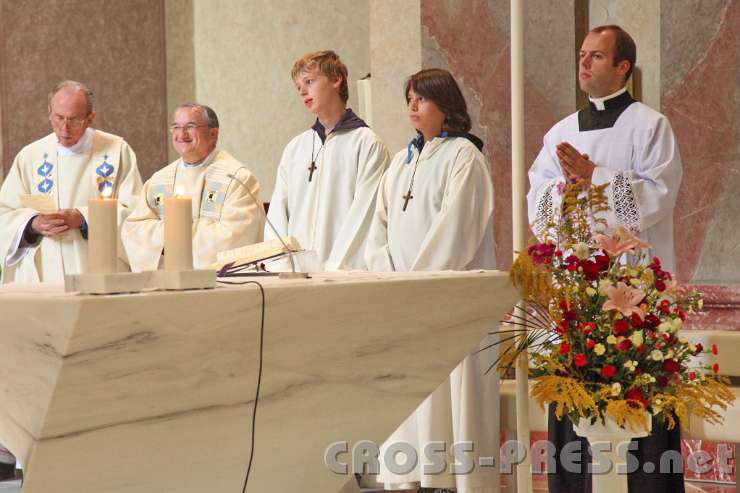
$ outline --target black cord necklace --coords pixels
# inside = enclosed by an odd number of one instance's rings
[[[314,134],[312,134],[311,164],[308,168],[309,172],[309,176],[308,181],[310,182],[312,181],[312,177],[314,173],[318,168],[315,162],[324,147],[325,141],[322,141],[321,147],[320,147],[315,156],[314,155],[314,150],[315,136],[316,132],[314,130]]]
[[[409,200],[413,199],[412,191],[414,186],[415,174],[417,170],[418,164],[419,159],[421,152],[419,152],[416,158],[414,163],[414,167],[408,189],[405,195],[401,196],[404,200],[404,204],[401,212],[405,212],[407,208]]]

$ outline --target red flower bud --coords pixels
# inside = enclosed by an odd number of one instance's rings
[[[619,335],[623,334],[627,332],[629,328],[629,325],[626,319],[620,319],[614,323],[612,327],[613,329],[614,334]]]
[[[589,339],[586,340],[586,346],[588,349],[592,349],[594,348],[596,344],[594,340],[589,338]]]
[[[714,374],[718,374],[719,372],[719,366],[716,362],[712,367],[712,371]]]
[[[716,345],[717,344],[712,344],[711,349],[711,351],[713,355],[717,355],[718,353],[718,349]]]
[[[662,367],[665,372],[670,373],[677,373],[680,369],[680,364],[674,359],[668,359],[664,361]]]
[[[695,354],[699,354],[703,352],[704,350],[704,348],[702,344],[701,343],[697,343],[696,346],[696,350]]]
[[[688,372],[688,377],[691,381],[695,380],[697,375],[696,372],[692,371]]]
[[[610,378],[614,376],[615,375],[617,370],[615,366],[608,364],[601,368],[601,375],[606,378]]]

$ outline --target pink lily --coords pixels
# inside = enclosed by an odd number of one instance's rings
[[[597,234],[595,239],[600,248],[613,256],[618,256],[624,253],[634,253],[635,248],[650,248],[649,244],[641,240],[631,232],[625,228],[620,226],[617,230],[611,237],[601,234]]]
[[[628,317],[635,313],[643,320],[645,315],[644,311],[639,305],[646,294],[641,290],[629,287],[626,283],[619,281],[616,287],[610,286],[603,289],[609,299],[604,303],[602,308],[605,310],[618,310],[623,316]]]

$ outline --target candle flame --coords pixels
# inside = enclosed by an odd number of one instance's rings
[[[178,185],[175,190],[175,195],[178,196],[183,196],[185,195],[185,191],[184,186],[180,185]]]
[[[100,194],[102,198],[110,198],[112,194],[112,187],[104,187]]]

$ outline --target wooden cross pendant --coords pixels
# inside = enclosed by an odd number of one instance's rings
[[[314,172],[317,168],[317,167],[314,161],[312,161],[310,167],[309,165],[308,169],[310,172],[308,181],[310,182],[312,181],[312,177]]]
[[[413,198],[413,197],[411,194],[411,190],[409,189],[403,197],[404,199],[404,203],[402,211],[406,211],[408,204],[409,200]]]

